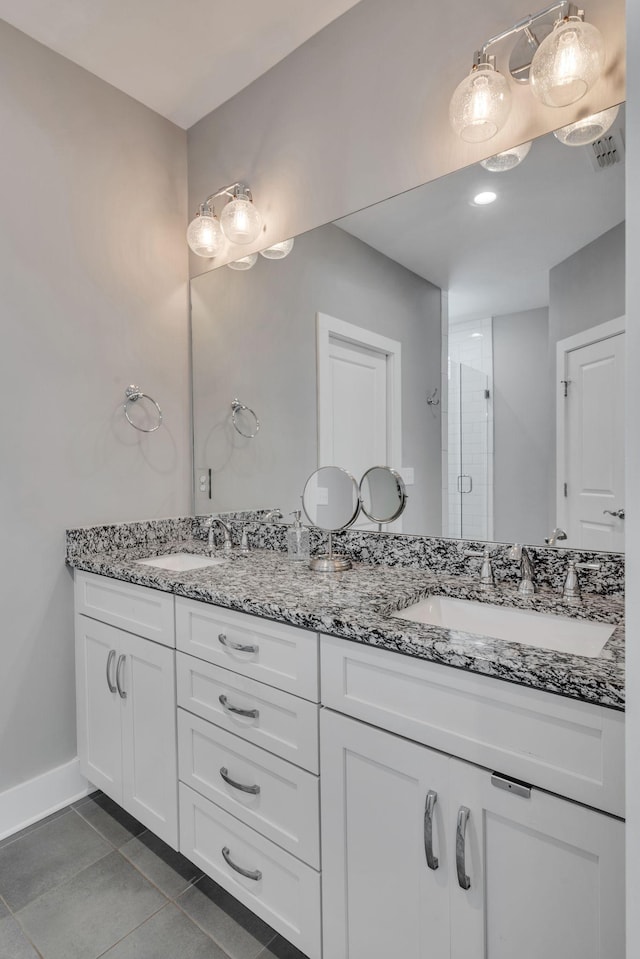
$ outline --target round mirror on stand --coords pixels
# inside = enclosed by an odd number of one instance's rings
[[[347,528],[353,524],[360,511],[360,501],[358,484],[352,475],[342,468],[332,466],[320,468],[310,475],[305,485],[302,497],[302,504],[306,516],[312,524],[328,533],[328,554],[311,558],[309,565],[312,570],[323,572],[336,572],[352,568],[349,558],[334,555],[332,538],[334,533]]]
[[[405,508],[407,499],[406,488],[401,475],[395,470],[389,467],[377,466],[369,469],[365,472],[360,482],[360,495],[362,512],[371,520],[377,523],[380,532],[382,524],[393,522],[401,515]]]

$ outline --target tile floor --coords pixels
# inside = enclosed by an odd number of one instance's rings
[[[103,794],[98,792],[0,842],[0,959],[219,959],[305,959],[303,955],[178,853],[173,851]]]

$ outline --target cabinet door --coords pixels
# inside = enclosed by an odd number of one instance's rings
[[[174,848],[178,846],[177,791],[176,700],[175,695],[175,653],[172,649],[133,635],[123,633],[121,645],[124,658],[120,673],[120,682],[125,698],[121,698],[123,730],[123,790],[122,805],[133,815]]]
[[[321,761],[323,932],[324,955],[336,959],[389,959],[392,955],[408,959],[449,957],[449,911],[448,864],[452,855],[446,837],[448,757],[324,709],[321,715]],[[425,808],[430,791],[437,796],[433,809],[432,847],[438,868],[429,868],[426,856]]]
[[[471,885],[463,890],[453,869],[451,879],[451,959],[540,959],[545,956],[566,959],[624,959],[624,823],[618,819],[532,788],[529,799],[492,785],[490,772],[458,760],[450,760],[450,837],[455,836],[459,809],[466,806],[469,812],[460,866]]]
[[[115,674],[121,634],[119,630],[81,615],[76,615],[75,622],[76,656],[76,687],[78,750],[81,773],[93,784],[102,789],[117,802],[122,802],[122,757],[120,700],[115,687]]]

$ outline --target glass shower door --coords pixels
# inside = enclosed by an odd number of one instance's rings
[[[493,537],[492,506],[492,464],[489,377],[483,372],[463,364],[452,363],[450,372],[449,399],[449,535],[469,539],[489,540]]]

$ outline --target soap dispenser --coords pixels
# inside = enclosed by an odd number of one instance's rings
[[[294,518],[293,525],[287,529],[287,537],[288,559],[291,561],[308,561],[310,557],[310,534],[309,529],[303,526],[301,522],[301,510],[295,510],[290,513]]]

